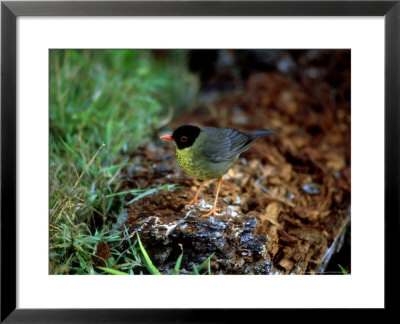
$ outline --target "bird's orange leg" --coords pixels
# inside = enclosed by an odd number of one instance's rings
[[[203,217],[207,217],[211,215],[211,214],[215,216],[215,212],[217,211],[216,207],[219,193],[222,182],[222,178],[221,177],[218,181],[217,190],[215,200],[212,209],[207,213],[203,215]]]
[[[199,203],[198,197],[201,191],[201,190],[206,182],[205,179],[201,184],[193,199],[189,202],[187,204],[185,207],[185,209],[188,209],[191,205],[195,205],[198,201]]]

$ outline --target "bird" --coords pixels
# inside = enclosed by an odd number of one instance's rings
[[[194,125],[182,125],[175,129],[171,135],[164,135],[159,138],[174,142],[176,159],[180,167],[184,172],[193,177],[198,179],[203,180],[193,199],[187,203],[186,208],[197,204],[199,201],[198,197],[205,183],[210,180],[218,179],[217,189],[213,206],[211,210],[202,216],[207,217],[211,215],[215,216],[218,197],[222,181],[222,176],[230,169],[241,153],[242,153],[251,147],[257,139],[271,135],[276,134],[276,132],[266,129],[258,129],[246,132],[242,132],[232,128],[221,128],[207,127],[201,128]]]

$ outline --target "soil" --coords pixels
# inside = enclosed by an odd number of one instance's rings
[[[350,225],[351,169],[350,122],[350,51],[323,51],[279,52],[264,69],[257,65],[257,70],[246,65],[246,75],[232,72],[236,68],[240,72],[243,65],[239,65],[243,52],[225,51],[225,55],[230,55],[236,63],[229,69],[217,61],[215,75],[209,75],[203,90],[201,103],[194,110],[178,116],[170,125],[171,130],[183,124],[194,124],[200,126],[229,127],[244,131],[260,128],[275,130],[277,134],[257,141],[249,150],[243,153],[223,179],[218,206],[222,211],[214,217],[203,217],[204,209],[210,208],[215,196],[216,180],[204,188],[199,206],[185,209],[186,203],[192,199],[201,182],[181,172],[175,159],[174,146],[171,142],[159,140],[154,144],[141,147],[131,155],[136,165],[126,170],[127,180],[122,189],[152,188],[168,184],[178,184],[182,188],[175,190],[161,190],[127,206],[127,226],[130,232],[138,232],[156,266],[164,273],[171,273],[183,246],[182,273],[189,272],[213,253],[210,266],[212,274],[310,274],[325,273],[329,260],[341,248]],[[271,69],[272,66],[282,67],[281,61],[294,68],[287,70]],[[218,87],[222,84],[231,84],[233,88],[223,91]],[[350,264],[341,264],[349,270]],[[333,269],[340,271],[335,263]],[[127,196],[128,201],[135,196]]]

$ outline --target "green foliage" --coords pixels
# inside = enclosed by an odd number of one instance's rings
[[[196,267],[197,266],[194,266],[193,273],[197,275],[199,275],[202,270],[207,266],[207,273],[210,274],[211,274],[211,266],[210,261],[211,263],[211,258],[213,257],[215,253],[212,253],[202,264]]]
[[[179,274],[179,271],[183,257],[183,248],[182,244],[179,244],[182,251],[178,258],[174,268],[173,273],[175,275]]]
[[[347,269],[343,268],[339,263],[338,265],[339,267],[342,272],[342,274],[346,275],[350,274],[345,270]]]
[[[83,274],[97,274],[92,263],[96,250],[97,244],[100,242],[112,244],[121,240],[119,233],[112,234],[108,234],[104,231],[95,231],[94,235],[85,224],[74,225],[73,223],[65,223],[60,221],[58,225],[52,225],[50,228],[50,236],[53,238],[50,246],[51,274],[64,274],[68,273]]]
[[[148,272],[153,275],[161,275],[160,271],[155,267],[141,241],[138,232],[137,235],[137,240],[142,257],[143,262],[141,264],[140,262],[135,264],[137,266],[141,266],[141,265],[145,266]],[[211,264],[210,266],[211,258],[215,255],[212,253],[201,265],[193,267],[193,272],[188,274],[200,275],[200,274],[204,269],[207,265],[207,271],[203,272],[210,275],[211,273]],[[182,251],[177,260],[174,268],[172,272],[173,275],[177,275],[180,274],[180,269],[183,257],[183,245],[179,244]],[[128,273],[113,269],[113,265],[108,265],[108,268],[100,267],[96,267],[109,274],[116,275],[127,275]],[[133,254],[135,254],[137,260],[138,258],[138,252],[135,250]],[[131,270],[129,274],[134,274]],[[130,245],[130,249],[134,246]]]
[[[137,233],[137,238],[141,252],[142,252],[145,262],[147,268],[150,273],[154,275],[161,275],[161,274],[158,270],[153,264],[147,253],[142,244],[140,238],[138,234]]]
[[[129,274],[124,272],[113,269],[101,267],[99,266],[98,268],[109,274],[116,275],[129,275]]]
[[[131,167],[134,163],[129,157],[140,144],[151,142],[160,128],[166,124],[177,110],[192,106],[198,87],[197,81],[187,70],[187,52],[182,50],[170,51],[126,50],[49,50],[50,88],[50,135],[49,142],[50,164],[50,273],[87,274],[96,274],[92,261],[99,234],[106,243],[113,232],[113,223],[119,216],[125,203],[124,197],[127,193],[120,193],[120,187],[124,180],[124,169]],[[117,250],[111,248],[115,261],[127,264],[124,270],[130,271],[141,262],[131,251],[124,256],[120,256]],[[174,189],[174,185],[167,185],[160,188],[140,188],[128,193],[134,195],[131,204],[145,196],[160,190]]]

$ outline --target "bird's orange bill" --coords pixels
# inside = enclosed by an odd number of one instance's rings
[[[173,141],[174,140],[172,136],[170,135],[163,135],[165,136],[161,136],[160,139],[170,140]]]

